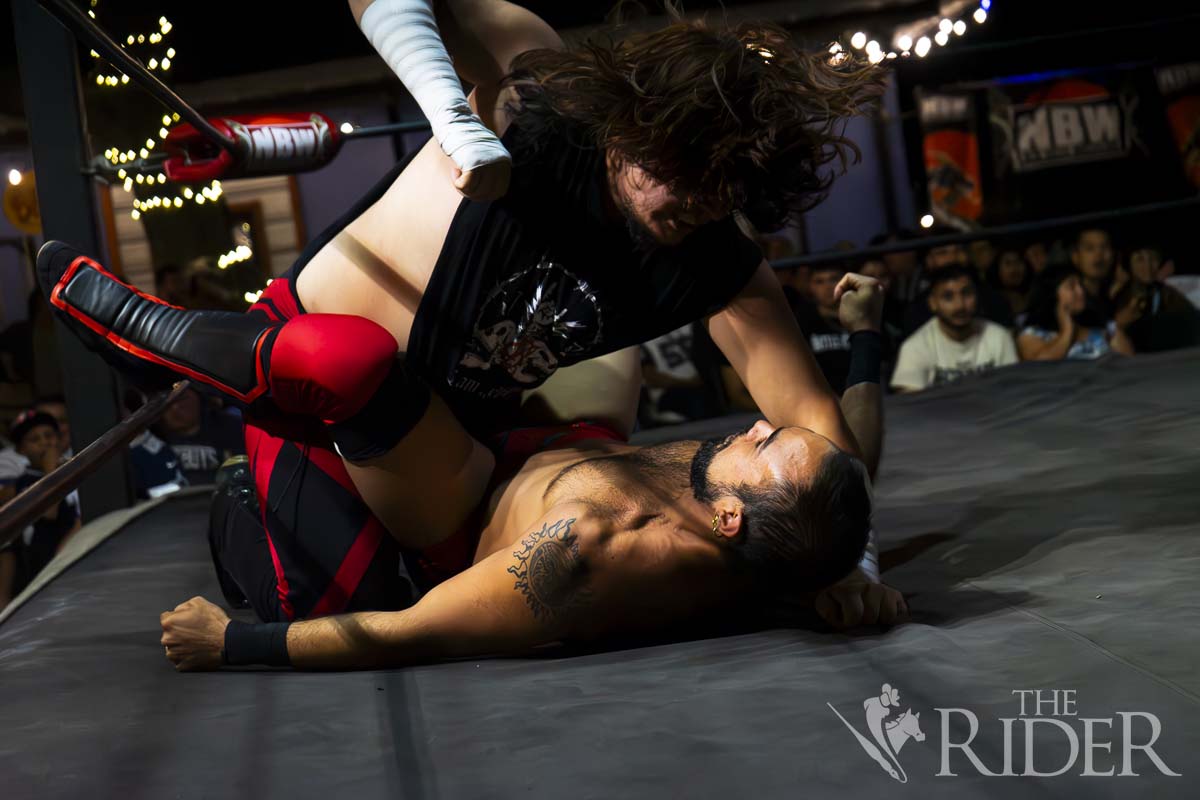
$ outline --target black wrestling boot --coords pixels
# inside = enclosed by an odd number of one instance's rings
[[[213,495],[210,511],[208,536],[212,560],[223,597],[230,608],[236,609],[247,608],[251,606],[244,592],[222,563],[219,550],[228,546],[225,537],[233,535],[242,536],[257,534],[262,524],[254,479],[246,455],[232,457],[223,463],[216,474],[216,488]]]
[[[42,291],[54,312],[84,344],[144,389],[158,390],[169,386],[183,376],[205,383],[246,404],[268,391],[262,351],[268,352],[280,327],[258,315],[229,312],[188,310],[170,305],[120,281],[96,262],[63,242],[48,241],[37,255],[37,276]]]

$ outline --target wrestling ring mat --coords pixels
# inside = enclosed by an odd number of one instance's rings
[[[598,652],[549,652],[538,657],[467,661],[380,672],[317,674],[254,670],[178,675],[162,656],[157,614],[196,594],[219,599],[205,540],[207,493],[176,496],[91,523],[80,538],[95,545],[60,554],[52,581],[31,592],[0,626],[0,793],[5,799],[73,797],[171,798],[802,797],[1195,797],[1200,743],[1200,485],[1200,350],[1095,363],[1022,364],[917,396],[888,398],[888,441],[876,497],[885,580],[909,595],[914,621],[890,631],[841,635],[791,628],[703,636]],[[910,710],[923,738],[903,741],[891,761],[873,756],[864,705],[886,683],[899,692],[899,710]],[[652,432],[659,438],[708,437],[746,425],[743,416]],[[988,777],[1003,770],[1007,717],[1014,772],[1021,774],[1029,733],[1038,770],[1056,777]],[[1151,739],[1154,716],[1159,728],[1152,752],[1174,777],[1164,775],[1146,751],[1133,749],[1124,777],[1126,738],[1143,745]],[[977,721],[971,754],[951,747],[943,776],[945,742],[964,742]],[[1020,690],[1042,690],[1041,716],[1059,721],[1028,725],[1038,696]]]

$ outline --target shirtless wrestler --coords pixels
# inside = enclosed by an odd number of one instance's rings
[[[579,423],[561,428],[512,431],[498,459],[519,469],[495,487],[484,508],[465,570],[432,587],[411,609],[387,612],[363,612],[298,622],[257,625],[235,622],[209,601],[197,597],[160,616],[166,655],[180,670],[212,670],[222,665],[262,663],[306,669],[364,669],[448,658],[515,652],[551,642],[657,631],[712,610],[775,604],[810,593],[823,617],[834,624],[898,622],[907,611],[901,596],[875,579],[870,558],[864,559],[872,508],[864,465],[835,446],[821,431],[797,427],[776,428],[762,420],[745,432],[707,442],[681,441],[640,448],[628,445],[604,425]],[[854,325],[863,314],[879,315],[882,295],[873,279],[850,275],[839,285],[844,320]],[[860,386],[861,365],[852,371],[850,393]],[[636,386],[639,374],[633,361],[625,379]]]

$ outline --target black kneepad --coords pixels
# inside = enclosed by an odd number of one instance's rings
[[[430,404],[431,394],[425,381],[408,369],[402,355],[394,360],[388,375],[365,406],[350,418],[327,425],[339,454],[348,461],[362,461],[386,454],[413,429],[424,415]]]

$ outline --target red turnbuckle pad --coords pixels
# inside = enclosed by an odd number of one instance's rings
[[[340,149],[342,140],[331,119],[319,113],[295,114],[247,115],[209,119],[211,123],[235,142],[232,152],[220,146],[190,124],[182,124],[171,128],[163,144],[168,157],[164,165],[164,172],[170,180],[181,182],[198,182],[247,176],[290,174],[317,169],[328,164]]]

